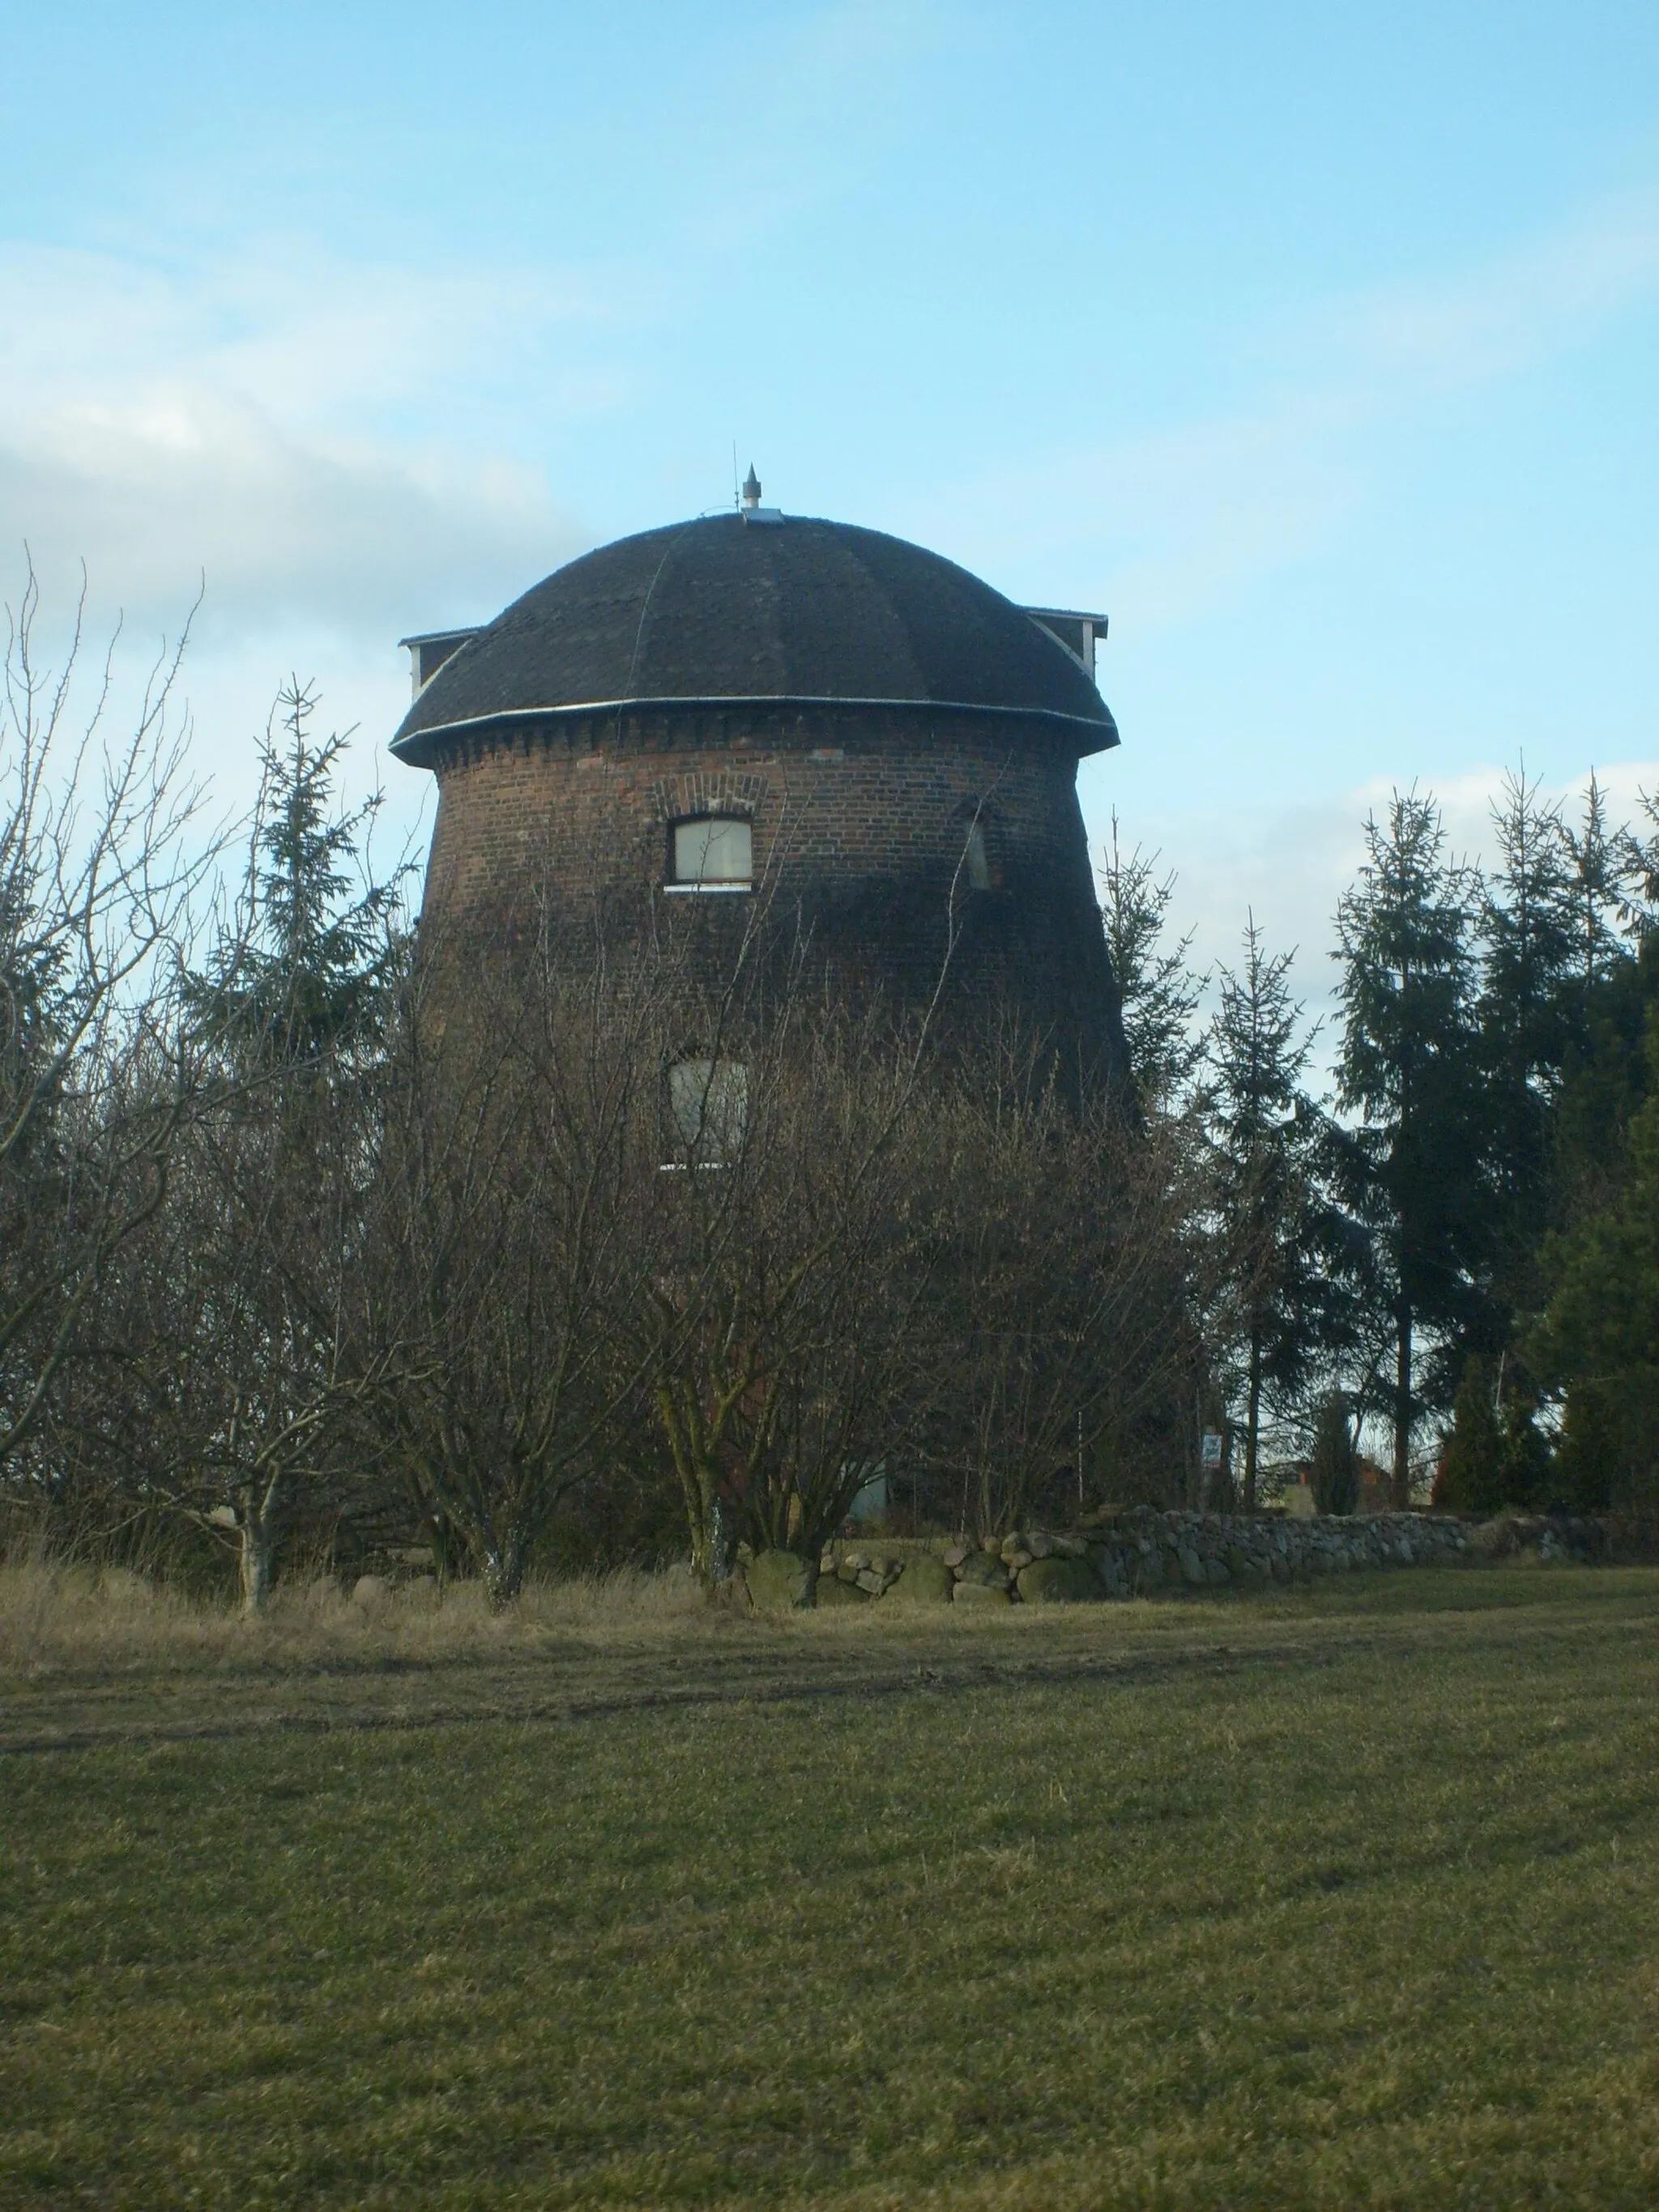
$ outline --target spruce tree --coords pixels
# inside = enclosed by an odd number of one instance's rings
[[[1346,1515],[1354,1511],[1359,1498],[1358,1459],[1348,1401],[1340,1390],[1327,1392],[1316,1408],[1310,1455],[1310,1475],[1316,1504],[1322,1514]]]
[[[1567,902],[1574,946],[1572,963],[1580,1008],[1624,956],[1620,922],[1628,910],[1630,850],[1628,840],[1608,824],[1604,796],[1593,769],[1587,787],[1578,829],[1564,825],[1563,836],[1570,862]]]
[[[1204,1055],[1204,1040],[1193,1024],[1204,982],[1189,966],[1191,932],[1166,949],[1163,935],[1176,878],[1172,872],[1158,878],[1158,853],[1146,854],[1139,845],[1127,856],[1121,852],[1116,814],[1112,815],[1109,850],[1101,875],[1102,918],[1138,1099],[1150,1110],[1175,1110],[1186,1102],[1186,1094]]]
[[[349,1255],[359,1242],[386,1030],[405,942],[398,926],[398,877],[378,884],[368,873],[368,841],[378,800],[342,811],[335,798],[345,736],[311,738],[314,696],[295,681],[280,696],[283,732],[267,732],[244,892],[204,973],[190,980],[189,996],[200,1038],[221,1070],[223,1108],[198,1125],[186,1195],[196,1213],[189,1259],[199,1308],[211,1320],[192,1346],[189,1401],[198,1431],[189,1453],[201,1484],[179,1501],[216,1527],[235,1532],[246,1607],[258,1612],[270,1590],[277,1546],[301,1483],[321,1474],[361,1382],[346,1372],[345,1285]]]
[[[1454,1406],[1452,1426],[1443,1449],[1438,1489],[1444,1503],[1458,1511],[1482,1515],[1492,1513],[1507,1502],[1504,1434],[1493,1400],[1492,1379],[1485,1358],[1474,1353],[1467,1359]]]
[[[1573,1508],[1583,1512],[1601,1511],[1611,1506],[1616,1471],[1623,1456],[1617,1389],[1585,1377],[1571,1382],[1565,1392],[1553,1475],[1562,1495]]]
[[[1474,892],[1466,871],[1448,863],[1443,819],[1433,799],[1395,793],[1383,821],[1367,820],[1365,863],[1336,915],[1344,1027],[1338,1072],[1338,1104],[1358,1119],[1346,1130],[1340,1152],[1348,1198],[1370,1232],[1373,1252],[1370,1302],[1390,1347],[1387,1367],[1375,1380],[1393,1431],[1393,1486],[1397,1506],[1409,1504],[1412,1436],[1419,1414],[1445,1395],[1444,1372],[1419,1372],[1419,1334],[1443,1348],[1478,1313],[1474,1273],[1488,1230],[1473,952]]]
[[[1219,1315],[1236,1351],[1244,1395],[1243,1501],[1245,1511],[1255,1510],[1263,1397],[1283,1400],[1303,1382],[1316,1346],[1328,1269],[1322,1266],[1322,1209],[1314,1171],[1319,1116],[1300,1086],[1313,1041],[1286,982],[1293,954],[1267,955],[1252,914],[1247,921],[1243,968],[1220,970],[1220,1005],[1210,1027],[1208,1125],[1213,1163],[1218,1261],[1225,1291]]]
[[[1650,1012],[1647,1040],[1650,1093],[1631,1120],[1624,1156],[1608,1202],[1546,1239],[1541,1262],[1550,1297],[1528,1346],[1529,1360],[1547,1387],[1565,1393],[1569,1413],[1569,1462],[1580,1486],[1621,1502],[1649,1498],[1659,1490],[1659,1007]]]
[[[1581,953],[1574,853],[1558,808],[1541,803],[1538,783],[1528,781],[1523,769],[1510,774],[1492,814],[1498,852],[1481,899],[1482,969],[1479,1014],[1486,1098],[1482,1114],[1490,1144],[1493,1191],[1497,1304],[1491,1328],[1498,1341],[1508,1339],[1514,1314],[1533,1303],[1533,1261],[1551,1159],[1554,1107],[1571,1042],[1580,1029],[1577,979]]]
[[[238,910],[223,930],[207,973],[192,980],[190,994],[203,1030],[236,1060],[270,1066],[318,1061],[350,1040],[363,1043],[382,1030],[390,987],[406,945],[397,922],[404,869],[379,883],[365,874],[368,846],[380,802],[378,793],[347,812],[336,808],[337,781],[350,732],[313,741],[309,730],[316,695],[295,678],[278,696],[283,736],[270,728],[260,746],[261,775],[245,889]]]
[[[1503,1465],[1506,1498],[1514,1504],[1535,1510],[1547,1504],[1553,1491],[1555,1480],[1554,1461],[1550,1443],[1536,1424],[1536,1403],[1529,1390],[1514,1388],[1504,1398],[1501,1408],[1504,1443]]]

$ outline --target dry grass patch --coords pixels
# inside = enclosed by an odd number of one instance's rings
[[[573,1637],[597,1644],[680,1632],[706,1624],[708,1609],[690,1577],[622,1569],[608,1575],[531,1584],[517,1604],[492,1613],[479,1583],[414,1584],[362,1603],[330,1577],[280,1585],[265,1614],[249,1621],[230,1602],[191,1597],[131,1571],[27,1561],[0,1567],[0,1672],[27,1675],[66,1670],[139,1669],[249,1661],[268,1668],[376,1658],[426,1662],[525,1650]]]

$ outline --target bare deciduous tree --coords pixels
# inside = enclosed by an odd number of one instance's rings
[[[199,1073],[179,1026],[175,951],[188,933],[191,903],[214,860],[212,840],[193,846],[199,794],[184,773],[185,736],[172,712],[183,643],[155,661],[131,731],[117,743],[103,736],[112,690],[112,641],[88,710],[76,720],[75,684],[83,661],[80,611],[58,672],[43,670],[35,653],[40,594],[31,570],[16,610],[9,610],[0,716],[0,1473],[19,1475],[112,1258],[154,1215],[164,1199],[177,1136],[191,1109]],[[51,1470],[37,1462],[27,1473],[49,1484]]]
[[[427,946],[426,992],[402,1025],[365,1266],[359,1364],[374,1377],[374,1407],[384,1449],[405,1471],[424,1513],[460,1537],[496,1603],[516,1596],[535,1545],[564,1498],[602,1466],[613,1421],[636,1382],[610,1322],[649,1279],[655,1230],[659,993],[649,960],[613,971],[598,951],[591,968],[551,958],[545,940],[518,960],[471,975],[461,1005],[441,948]]]
[[[800,988],[762,1024],[717,1021],[694,1056],[671,1068],[662,1204],[666,1248],[649,1304],[635,1319],[646,1334],[652,1393],[684,1503],[695,1566],[707,1577],[719,1572],[722,1534],[743,1533],[757,1550],[793,1548],[806,1560],[809,1598],[820,1552],[869,1474],[903,1449],[921,1408],[920,1332],[941,1255],[919,1038],[872,1012],[861,1018],[818,1006]],[[682,1072],[692,1079],[677,1098],[671,1080]]]
[[[76,1395],[74,1426],[54,1436],[54,1460],[119,1510],[138,1514],[162,1507],[213,1531],[237,1553],[245,1608],[259,1612],[271,1588],[278,1547],[304,1488],[337,1485],[346,1421],[368,1386],[347,1356],[344,1300],[361,1247],[367,1195],[376,1171],[385,1032],[402,952],[395,885],[354,881],[374,805],[340,815],[333,787],[343,739],[311,740],[312,695],[294,684],[264,739],[261,793],[250,825],[246,882],[218,917],[206,970],[191,974],[179,944],[179,983],[168,1015],[191,1078],[187,1111],[173,1129],[166,1188],[106,1268],[82,1350],[96,1379]]]
[[[1029,1046],[1012,1038],[982,1071],[966,1072],[933,1110],[938,1179],[949,1194],[947,1263],[939,1271],[929,1370],[936,1380],[927,1438],[936,1480],[960,1523],[982,1534],[1002,1534],[1034,1510],[1060,1516],[1106,1498],[1161,1493],[1170,1487],[1175,1407],[1183,1395],[1199,1352],[1187,1304],[1188,1246],[1195,1196],[1180,1129],[1171,1125],[1130,1126],[1114,1097],[1075,1101],[1055,1086]]]

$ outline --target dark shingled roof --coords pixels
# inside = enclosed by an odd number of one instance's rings
[[[392,742],[401,757],[426,765],[443,733],[507,716],[620,704],[725,701],[911,702],[1039,715],[1067,726],[1083,754],[1117,744],[1114,720],[1081,665],[1048,632],[988,585],[939,556],[878,532],[811,519],[748,521],[735,514],[706,518],[623,539],[574,561],[534,587],[460,647],[418,696]]]

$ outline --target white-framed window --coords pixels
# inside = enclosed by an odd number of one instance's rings
[[[738,1060],[696,1058],[674,1062],[666,1072],[666,1102],[670,1138],[677,1156],[665,1166],[726,1166],[741,1148],[746,1129],[749,1098],[747,1066]]]
[[[752,824],[747,817],[732,816],[700,817],[673,823],[670,831],[670,878],[665,889],[683,892],[746,892],[752,887]]]

